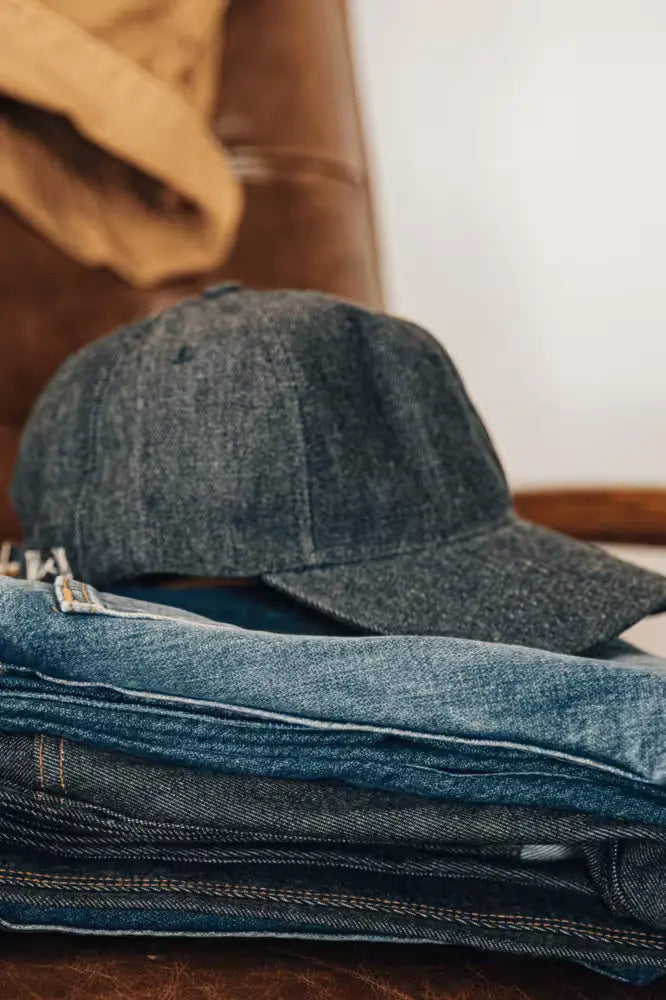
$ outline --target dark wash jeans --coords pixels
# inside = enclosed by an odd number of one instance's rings
[[[306,782],[221,774],[153,763],[44,735],[0,734],[0,845],[7,851],[30,849],[71,860],[143,860],[211,863],[267,855],[311,864],[316,856],[332,857],[330,850],[364,852],[369,856],[413,857],[413,852],[426,853],[433,864],[448,856],[477,872],[499,860],[519,866],[521,872],[539,872],[539,862],[550,861],[544,868],[553,879],[562,860],[566,869],[580,872],[580,884],[597,891],[615,912],[660,929],[666,929],[666,827],[598,820],[591,815],[515,806],[483,806],[362,789],[321,781]]]
[[[666,972],[666,935],[634,919],[614,914],[601,897],[580,854],[560,861],[524,861],[514,849],[512,856],[476,854],[449,848],[328,845],[224,842],[224,832],[217,843],[214,829],[141,820],[69,798],[76,787],[71,770],[63,770],[65,789],[57,778],[58,791],[31,790],[3,781],[0,785],[0,924],[8,928],[78,930],[97,933],[200,934],[313,937],[463,944],[518,954],[566,957],[637,983]],[[66,768],[71,746],[41,746],[44,770]],[[44,788],[53,782],[45,773]]]
[[[4,854],[0,872],[0,922],[7,928],[79,930],[98,933],[201,934],[336,938],[462,944],[511,953],[569,958],[643,982],[666,971],[666,936],[631,920],[614,917],[576,873],[562,870],[556,876],[542,870],[498,861],[491,866],[417,856],[395,861],[357,853],[341,855],[321,852],[303,860],[254,851],[209,864],[128,863],[58,864],[27,854]]]
[[[495,951],[568,958],[638,983],[666,973],[666,936],[632,920],[615,916],[591,889],[580,870],[560,864],[554,873],[546,863],[525,865],[498,860],[491,863],[425,855],[394,859],[360,852],[249,850],[228,851],[213,864],[195,860],[171,862],[168,855],[161,862],[66,862],[25,851],[4,852],[0,866],[0,924],[6,928],[75,930],[96,933],[195,934],[338,938],[469,945]]]
[[[155,764],[40,734],[1,734],[0,747],[0,921],[19,928],[53,927],[104,932],[258,934],[364,938],[470,944],[518,953],[565,956],[633,981],[645,981],[666,970],[666,940],[648,924],[663,894],[663,879],[651,873],[656,892],[633,894],[639,905],[628,911],[624,899],[615,895],[619,875],[603,868],[617,851],[663,851],[666,828],[595,820],[593,816],[507,806],[485,807],[366,790],[322,782],[302,782],[220,774]],[[619,871],[625,897],[634,890],[630,870]]]

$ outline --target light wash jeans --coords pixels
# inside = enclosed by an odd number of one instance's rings
[[[591,812],[604,817],[650,823],[666,823],[666,662],[615,642],[593,659],[443,637],[332,637],[285,635],[243,630],[167,608],[106,595],[66,577],[51,584],[0,579],[0,730],[51,733],[106,748],[214,770],[279,777],[336,779],[365,786],[473,802],[537,805]]]

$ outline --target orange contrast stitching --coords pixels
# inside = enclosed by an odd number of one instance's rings
[[[664,937],[642,931],[624,931],[620,929],[599,927],[563,918],[545,918],[514,914],[484,913],[388,899],[330,893],[318,893],[308,890],[294,890],[226,883],[213,883],[200,880],[184,883],[173,880],[140,876],[127,878],[119,876],[82,876],[52,875],[0,868],[0,875],[16,881],[32,882],[46,889],[51,884],[75,888],[86,884],[93,888],[115,887],[129,889],[151,888],[174,891],[184,888],[207,889],[212,891],[244,893],[248,896],[269,897],[297,901],[352,904],[358,903],[386,905],[399,912],[424,916],[443,917],[491,922],[502,920],[513,922],[520,929],[567,929],[587,931],[591,936],[646,947],[664,948]]]
[[[62,585],[65,598],[68,602],[73,602],[74,600],[71,590],[67,582],[68,578],[67,577],[63,577]]]
[[[84,597],[88,605],[89,613],[94,613],[97,609],[94,604],[91,600],[85,583],[81,582],[80,586]]]

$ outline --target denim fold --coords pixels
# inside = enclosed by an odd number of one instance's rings
[[[0,580],[0,919],[3,927],[117,933],[288,936],[466,944],[509,953],[565,957],[637,983],[666,973],[666,796],[664,792],[666,663],[616,640],[583,657],[441,637],[361,637],[282,634],[247,630],[162,605],[106,594],[66,576],[52,583]]]
[[[48,732],[95,745],[190,766],[284,778],[329,778],[369,787],[476,802],[525,804],[592,812],[604,817],[654,823],[666,822],[666,743],[663,720],[666,715],[666,662],[616,642],[597,650],[594,657],[574,657],[537,650],[439,637],[319,637],[252,632],[159,606],[101,594],[88,585],[61,578],[52,584],[0,580],[0,730]]]

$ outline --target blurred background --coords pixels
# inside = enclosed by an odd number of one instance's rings
[[[351,0],[357,70],[373,171],[389,307],[428,326],[450,350],[492,431],[514,487],[590,484],[664,485],[666,481],[666,278],[666,134],[663,124],[666,83],[666,4],[659,0],[361,0]]]

